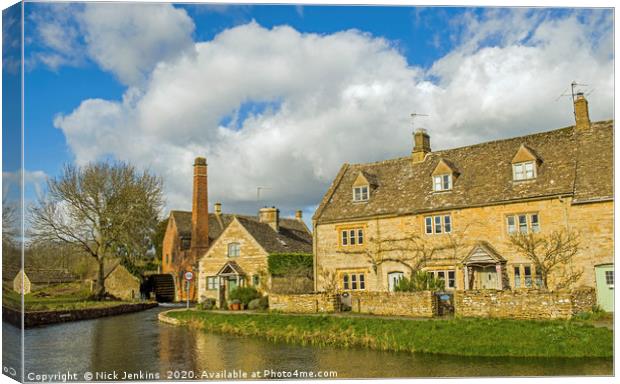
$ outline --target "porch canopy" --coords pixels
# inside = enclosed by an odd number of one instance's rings
[[[477,287],[480,288],[503,290],[503,271],[505,268],[506,261],[487,241],[479,241],[472,249],[466,257],[461,261],[464,269],[464,290],[474,289],[476,275],[481,279],[482,273],[486,273],[492,286],[485,285]],[[488,284],[488,280],[484,282],[480,281],[484,284]]]

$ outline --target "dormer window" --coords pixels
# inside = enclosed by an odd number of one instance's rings
[[[535,161],[530,161],[526,162],[517,163],[513,164],[513,180],[518,181],[523,180],[527,180],[536,178],[536,166]]]
[[[533,149],[523,144],[522,144],[517,151],[511,162],[513,171],[513,181],[519,181],[535,179],[537,176],[537,168],[542,162],[541,158],[536,153]]]
[[[434,184],[434,191],[442,191],[451,190],[452,188],[452,176],[449,174],[442,174],[444,175],[439,175],[433,176]]]
[[[367,201],[369,197],[369,191],[368,185],[363,186],[353,187],[353,201]]]

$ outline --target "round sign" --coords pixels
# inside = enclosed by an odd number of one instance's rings
[[[185,272],[184,276],[185,280],[189,280],[188,281],[193,279],[193,272],[189,271],[188,271],[186,272]]]

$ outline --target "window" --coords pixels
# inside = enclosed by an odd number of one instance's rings
[[[448,288],[455,288],[455,271],[448,271],[448,279],[447,284],[448,282]]]
[[[523,213],[524,214],[519,214],[509,215],[506,217],[507,223],[507,232],[510,234],[521,233],[526,234],[531,232],[534,233],[540,232],[540,228],[539,215],[536,213],[527,214]]]
[[[341,230],[341,246],[354,245],[360,245],[364,244],[364,233],[362,228],[356,228],[352,229]]]
[[[518,216],[519,228],[519,232],[522,233],[526,233],[528,232],[527,217],[526,215],[520,215]]]
[[[441,271],[427,271],[427,273],[435,279],[443,281],[443,288],[446,289],[450,288],[454,289],[456,285],[455,272],[454,270],[445,270]]]
[[[541,288],[542,288],[543,284],[542,276],[542,272],[540,268],[536,267],[535,269],[536,273],[536,287]]]
[[[524,266],[524,267],[525,287],[530,288],[532,287],[532,280],[531,267],[529,266]]]
[[[525,162],[513,164],[513,180],[518,181],[523,180],[534,179],[536,176],[536,169],[534,161]]]
[[[516,288],[520,288],[521,286],[521,279],[520,266],[514,266],[514,287]]]
[[[362,186],[360,187],[354,187],[353,190],[353,200],[356,201],[367,201],[369,197],[369,190],[368,186]]]
[[[255,274],[252,277],[252,282],[253,286],[258,287],[260,283],[260,279],[259,275]]]
[[[531,214],[530,219],[531,231],[535,233],[539,232],[540,230],[538,219],[538,214]]]
[[[432,234],[451,233],[452,226],[451,219],[451,215],[445,215],[441,216],[429,216],[425,217],[425,234]]]
[[[213,277],[207,277],[207,290],[214,290],[218,289],[218,278],[215,276],[211,276]]]
[[[434,191],[442,191],[451,190],[452,188],[452,179],[451,175],[447,174],[445,174],[441,175],[433,176],[433,178],[434,184],[433,182],[434,188],[433,186]]]
[[[345,273],[342,275],[343,287],[344,290],[365,290],[365,273]]]
[[[240,244],[235,242],[236,243],[229,243],[228,246],[228,257],[235,257],[239,256],[240,252]]]
[[[189,249],[191,245],[190,239],[184,238],[182,238],[181,241],[181,249],[186,250],[184,249]]]
[[[612,271],[605,271],[605,280],[607,285],[609,286],[613,286],[614,284],[614,272]]]

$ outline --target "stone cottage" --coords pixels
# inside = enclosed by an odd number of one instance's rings
[[[214,203],[213,208],[214,212],[209,212],[207,167],[206,158],[197,157],[194,163],[192,212],[174,210],[170,213],[162,248],[162,273],[172,275],[175,284],[176,300],[185,300],[187,296],[185,283],[183,279],[184,272],[191,271],[198,275],[189,287],[189,298],[193,301],[202,297],[217,297],[214,291],[215,277],[220,275],[217,284],[222,284],[228,292],[234,284],[252,284],[259,271],[266,271],[266,255],[271,252],[312,252],[312,236],[303,221],[301,211],[297,211],[295,219],[281,218],[277,208],[262,208],[257,217],[223,213],[221,203]],[[198,261],[205,267],[198,272]],[[225,232],[224,240],[218,241]],[[210,286],[206,281],[210,278]]]
[[[199,301],[203,301],[207,298],[213,298],[219,304],[224,302],[232,290],[239,286],[252,286],[261,291],[268,291],[271,286],[271,277],[268,271],[268,255],[275,253],[312,253],[312,236],[302,220],[300,210],[295,219],[280,218],[278,209],[272,207],[260,209],[258,217],[234,215],[231,222],[199,261],[198,295]]]
[[[578,233],[581,248],[573,260],[550,276],[550,288],[558,286],[563,276],[574,272],[577,279],[571,286],[597,287],[598,303],[610,311],[613,307],[613,263],[613,121],[590,122],[587,100],[579,93],[574,101],[576,124],[566,128],[452,149],[432,151],[429,134],[423,129],[415,131],[413,151],[410,156],[367,164],[344,164],[322,200],[313,218],[316,290],[321,291],[335,279],[340,290],[392,291],[400,279],[416,269],[422,269],[443,280],[447,290],[492,289],[502,290],[536,287],[542,279],[533,262],[518,252],[510,241],[512,235],[534,233],[543,235],[562,230]]]

